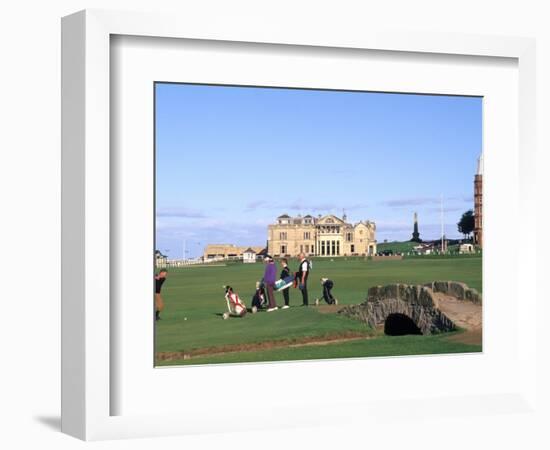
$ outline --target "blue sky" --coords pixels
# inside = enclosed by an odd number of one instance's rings
[[[157,83],[156,89],[156,247],[171,258],[181,258],[185,242],[188,257],[199,256],[207,243],[233,243],[239,245],[265,245],[268,225],[282,214],[334,214],[341,216],[344,208],[350,222],[369,219],[377,223],[377,241],[411,239],[413,213],[418,211],[421,239],[440,238],[440,197],[444,202],[445,230],[448,237],[460,237],[456,225],[463,211],[473,208],[473,181],[477,160],[482,148],[482,98],[468,97],[197,85]]]

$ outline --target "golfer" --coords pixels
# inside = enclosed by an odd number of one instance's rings
[[[327,278],[321,278],[321,284],[323,288],[323,298],[327,304],[332,305],[336,305],[338,304],[338,300],[333,296],[331,291],[334,286],[334,282],[331,280]],[[319,299],[316,299],[315,304],[319,306]]]
[[[290,270],[288,266],[288,262],[286,258],[282,258],[281,260],[282,266],[282,270],[280,274],[280,279],[285,279],[291,276],[290,271]],[[289,307],[289,294],[290,286],[282,290],[283,295],[284,299],[284,305],[281,309],[288,309]]]
[[[298,286],[302,293],[303,302],[302,306],[308,306],[308,301],[307,282],[310,270],[310,266],[309,262],[305,257],[305,253],[300,253],[299,257],[300,261],[298,271],[296,275]]]
[[[155,277],[155,320],[160,320],[160,313],[164,308],[164,302],[162,298],[161,293],[162,286],[166,279],[167,273],[167,269],[161,269]]]
[[[267,312],[271,312],[277,310],[278,308],[275,302],[274,293],[274,287],[276,279],[276,267],[274,261],[272,257],[267,254],[264,259],[266,263],[263,280],[266,287],[269,307],[268,306]]]

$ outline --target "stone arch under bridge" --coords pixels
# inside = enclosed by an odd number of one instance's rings
[[[376,286],[369,289],[367,300],[361,304],[347,306],[339,310],[340,314],[360,320],[369,324],[372,328],[384,325],[388,319],[393,320],[404,317],[408,318],[421,333],[425,335],[455,330],[456,326],[452,316],[442,311],[442,298],[448,298],[479,305],[479,314],[481,314],[481,296],[475,289],[469,288],[466,284],[452,281],[437,281],[421,285],[393,284],[385,286]]]

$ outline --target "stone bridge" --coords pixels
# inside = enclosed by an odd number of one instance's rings
[[[481,327],[481,312],[482,296],[474,289],[463,283],[451,281],[435,281],[422,285],[393,284],[385,286],[377,286],[369,288],[367,300],[361,304],[346,306],[337,313],[368,323],[372,328],[384,325],[386,334],[422,334],[426,335],[454,330],[457,325],[466,328]]]

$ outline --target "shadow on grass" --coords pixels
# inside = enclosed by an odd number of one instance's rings
[[[246,315],[244,316],[234,315],[230,315],[230,318],[241,319],[245,317],[246,317]],[[218,316],[219,317],[223,317],[224,313],[213,313],[212,315]],[[250,312],[249,314],[251,314]]]

